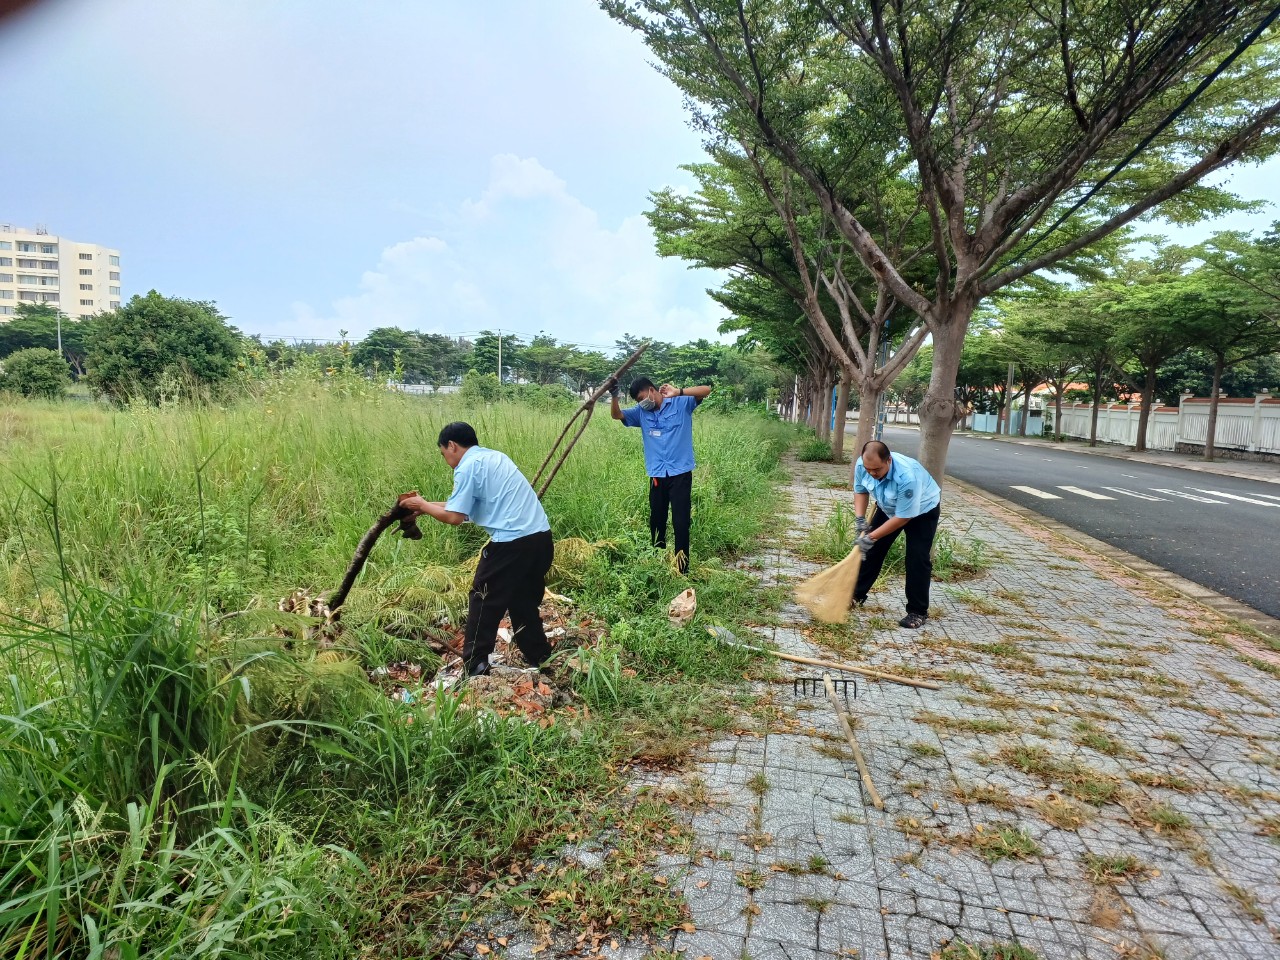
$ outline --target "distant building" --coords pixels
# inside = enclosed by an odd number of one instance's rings
[[[52,235],[42,228],[29,230],[0,222],[0,323],[11,319],[20,303],[46,304],[56,307],[69,318],[77,320],[119,307],[121,303],[120,256],[119,250]]]

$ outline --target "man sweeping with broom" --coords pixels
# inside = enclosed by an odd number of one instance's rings
[[[866,442],[855,468],[854,497],[858,547],[864,556],[853,593],[853,603],[862,605],[881,571],[885,557],[898,534],[906,530],[906,615],[898,622],[902,628],[919,629],[927,620],[932,569],[931,552],[940,515],[941,489],[919,462],[901,454],[892,454],[886,444],[876,439]],[[873,526],[868,526],[866,515],[869,499],[873,495],[877,508]]]

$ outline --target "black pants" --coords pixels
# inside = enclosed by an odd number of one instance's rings
[[[650,529],[652,541],[658,548],[665,549],[668,507],[670,511],[678,566],[681,573],[687,573],[689,561],[691,506],[692,470],[678,475],[650,478],[649,496],[650,504]]]
[[[468,669],[478,662],[486,662],[495,648],[498,628],[504,614],[510,613],[514,641],[526,660],[533,666],[539,666],[551,653],[540,616],[539,607],[545,588],[545,576],[552,563],[554,551],[552,535],[547,531],[526,536],[510,542],[491,542],[483,548],[473,581],[464,641],[463,656]]]
[[[903,531],[906,535],[905,588],[907,613],[928,616],[932,565],[930,556],[940,516],[940,503],[931,510],[908,521],[904,527],[876,540],[875,544],[863,560],[854,593],[855,602],[863,602],[880,573],[886,556],[892,544]],[[868,527],[868,532],[873,532],[890,519],[877,509],[874,527]]]

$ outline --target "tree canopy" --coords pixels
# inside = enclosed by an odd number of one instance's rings
[[[231,376],[242,346],[238,332],[224,318],[213,303],[166,297],[153,290],[144,296],[135,294],[122,308],[96,317],[87,340],[88,381],[95,391],[119,403],[138,395],[152,402],[181,393],[185,388],[217,385]]]
[[[931,381],[921,411],[923,462],[937,477],[942,474],[956,403],[954,388],[965,334],[977,304],[990,295],[1048,268],[1088,275],[1095,245],[1148,213],[1184,221],[1239,206],[1236,198],[1201,181],[1243,155],[1266,156],[1276,150],[1280,79],[1274,45],[1259,42],[1270,23],[1273,5],[1255,0],[1227,4],[1198,0],[1175,6],[1157,2],[1036,4],[1027,0],[925,0],[907,5],[860,0],[602,0],[604,10],[642,35],[664,72],[683,90],[711,146],[747,158],[766,155],[791,174],[785,189],[805,192],[822,215],[822,228],[837,231],[877,287],[920,318],[933,336]],[[928,282],[913,282],[912,271],[926,268]]]

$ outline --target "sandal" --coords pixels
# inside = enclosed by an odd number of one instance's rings
[[[927,616],[916,613],[909,613],[899,621],[899,626],[908,629],[917,629],[923,626],[927,621]]]

